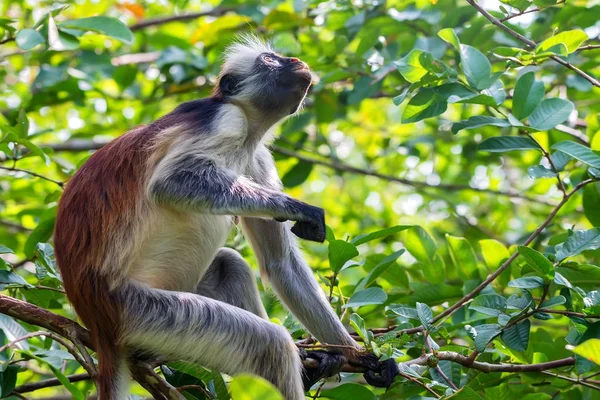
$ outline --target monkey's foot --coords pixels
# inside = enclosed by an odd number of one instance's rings
[[[300,355],[303,360],[309,358],[317,360],[319,363],[317,367],[313,368],[305,368],[302,375],[303,383],[305,391],[307,391],[318,381],[323,378],[326,378],[338,374],[347,361],[343,354],[336,353],[332,353],[322,350],[309,351],[301,350]]]

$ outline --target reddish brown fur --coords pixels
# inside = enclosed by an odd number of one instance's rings
[[[129,132],[93,154],[69,182],[60,200],[55,233],[55,251],[67,294],[75,309],[92,334],[99,358],[98,388],[104,400],[112,399],[119,365],[123,361],[119,355],[122,350],[118,347],[121,310],[118,299],[109,289],[113,283],[107,258],[115,247],[114,241],[120,237],[119,233],[131,229],[135,207],[142,195],[146,164],[155,130],[145,126]]]

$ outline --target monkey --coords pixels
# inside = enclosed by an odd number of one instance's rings
[[[231,375],[244,372],[259,375],[277,387],[288,400],[304,399],[304,390],[322,376],[334,374],[346,361],[371,368],[367,380],[387,387],[394,376],[352,338],[334,312],[303,257],[296,238],[320,242],[325,240],[324,210],[286,195],[268,147],[275,124],[300,110],[313,79],[308,65],[296,57],[283,57],[258,38],[247,35],[228,47],[211,97],[186,102],[148,125],[136,127],[92,154],[68,182],[59,202],[54,239],[56,256],[68,298],[91,333],[99,360],[97,382],[99,397],[104,400],[122,399],[127,396],[128,361],[133,353],[185,360]],[[344,345],[329,352],[312,352],[307,355],[319,359],[321,367],[315,374],[303,373],[300,353],[286,329],[269,321],[250,266],[238,252],[224,246],[233,221],[239,217],[243,231],[254,252],[263,279],[267,279],[290,312],[322,343]]]

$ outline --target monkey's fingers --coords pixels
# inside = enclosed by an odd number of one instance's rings
[[[325,239],[326,233],[324,225],[322,227],[318,225],[311,221],[298,221],[290,230],[297,236],[303,239],[322,243]]]
[[[317,382],[321,379],[333,376],[339,373],[348,360],[341,354],[328,352],[323,350],[317,350],[315,351],[304,351],[300,354],[302,358],[311,358],[319,361],[318,367],[314,368],[308,368],[304,369],[302,377],[305,391],[307,391]]]

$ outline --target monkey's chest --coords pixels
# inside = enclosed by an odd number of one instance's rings
[[[147,284],[151,286],[168,290],[186,291],[193,292],[204,273],[211,263],[219,248],[223,246],[227,238],[233,218],[229,216],[221,216],[201,214],[176,215],[168,214],[158,216],[146,238],[140,247],[135,261],[130,269],[130,278]]]

